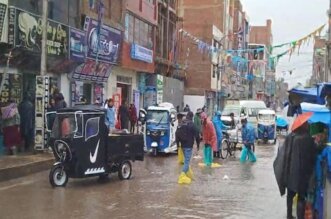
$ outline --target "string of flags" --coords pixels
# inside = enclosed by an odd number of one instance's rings
[[[326,25],[325,24],[319,27],[315,30],[307,35],[306,36],[294,41],[277,45],[272,47],[271,49],[271,53],[274,48],[281,48],[285,46],[289,46],[290,47],[283,52],[271,57],[272,60],[277,63],[281,57],[282,57],[288,54],[289,56],[290,59],[292,55],[297,49],[297,51],[299,56],[301,46],[306,45],[304,44],[309,44],[310,40],[315,38],[316,36],[320,36],[321,34],[321,33]]]

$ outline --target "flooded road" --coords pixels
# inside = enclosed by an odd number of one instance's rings
[[[192,166],[195,178],[191,185],[178,185],[177,180],[182,168],[177,163],[177,156],[173,155],[157,157],[146,156],[145,162],[137,162],[133,164],[133,174],[130,181],[120,181],[116,174],[112,174],[109,181],[101,183],[95,178],[76,180],[70,179],[66,188],[59,188],[53,189],[48,182],[48,171],[39,173],[15,180],[0,183],[0,206],[1,218],[31,218],[35,219],[68,218],[157,218],[227,218],[231,219],[252,218],[286,218],[285,198],[280,197],[273,173],[272,164],[278,148],[274,145],[256,146],[258,161],[254,164],[239,164],[240,152],[237,152],[237,158],[215,161],[221,163],[221,167],[213,169],[201,167],[197,164],[202,161],[201,157],[192,159]]]

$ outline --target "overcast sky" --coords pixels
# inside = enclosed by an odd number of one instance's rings
[[[329,0],[241,0],[245,11],[247,12],[250,19],[250,25],[265,25],[267,19],[272,19],[273,25],[273,37],[274,45],[291,41],[296,40],[305,36],[321,25],[327,23],[327,16],[326,12],[329,5]],[[305,85],[305,81],[311,76],[312,68],[312,50],[312,40],[309,45],[299,50],[303,52],[298,57],[296,52],[292,57],[290,62],[288,56],[284,56],[280,61],[277,67],[277,77],[282,76],[292,86],[296,85],[299,82]],[[295,68],[292,75],[282,73]],[[273,52],[274,54],[281,53],[283,49],[282,50]],[[323,33],[325,34],[326,27]]]

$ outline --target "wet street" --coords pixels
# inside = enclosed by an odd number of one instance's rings
[[[52,188],[48,181],[48,171],[41,172],[27,177],[0,183],[0,205],[1,219],[30,218],[36,219],[53,218],[153,218],[226,218],[232,219],[248,218],[271,219],[286,218],[285,198],[280,197],[273,173],[272,164],[278,148],[274,145],[262,145],[256,147],[258,161],[254,164],[239,164],[240,152],[237,152],[237,158],[229,158],[225,160],[216,161],[222,164],[220,168],[212,169],[198,166],[198,162],[202,162],[201,158],[191,159],[195,178],[191,185],[177,185],[177,179],[182,168],[177,163],[177,156],[173,155],[157,157],[146,156],[145,162],[136,162],[133,166],[133,174],[130,181],[120,181],[116,174],[111,175],[110,180],[102,183],[98,182],[96,178],[77,180],[70,179],[66,188]]]

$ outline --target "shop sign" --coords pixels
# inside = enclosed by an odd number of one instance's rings
[[[0,102],[2,103],[6,103],[10,101],[11,100],[15,101],[15,103],[19,104],[22,98],[21,97],[22,92],[21,85],[22,76],[18,74],[6,74],[6,76],[4,80],[4,85],[2,91],[0,95]],[[3,74],[1,74],[0,77],[0,81],[2,81],[2,78]]]
[[[15,8],[9,8],[9,22],[8,39],[8,43],[14,46],[20,46],[30,51],[40,53],[42,45],[42,19],[40,16]],[[49,19],[47,23],[47,54],[52,55],[66,57],[68,53],[68,44],[69,28],[65,25],[54,21]]]
[[[164,80],[162,75],[157,75],[157,104],[159,104],[163,102],[163,88]]]
[[[2,3],[0,3],[0,40],[1,42],[4,27],[4,23],[6,15],[7,7],[7,5]]]
[[[88,45],[87,52],[87,58],[113,64],[116,64],[118,61],[119,52],[122,38],[122,34],[120,30],[104,25],[103,24],[99,34],[98,33],[98,21],[93,19],[87,18],[85,21],[85,25],[87,30],[86,37],[87,47]]]
[[[136,44],[132,44],[131,49],[131,58],[137,60],[143,61],[149,63],[153,63],[153,51],[151,50]]]
[[[70,29],[70,51],[69,56],[70,60],[73,60],[79,62],[84,62],[85,60],[85,32],[77,29],[71,28]]]
[[[74,72],[72,74],[72,78],[76,80],[82,80],[100,82],[107,82],[108,79],[111,73],[112,67],[112,65],[105,63],[99,62],[97,65],[96,62],[92,60],[86,60],[86,62],[82,64],[75,68]]]

